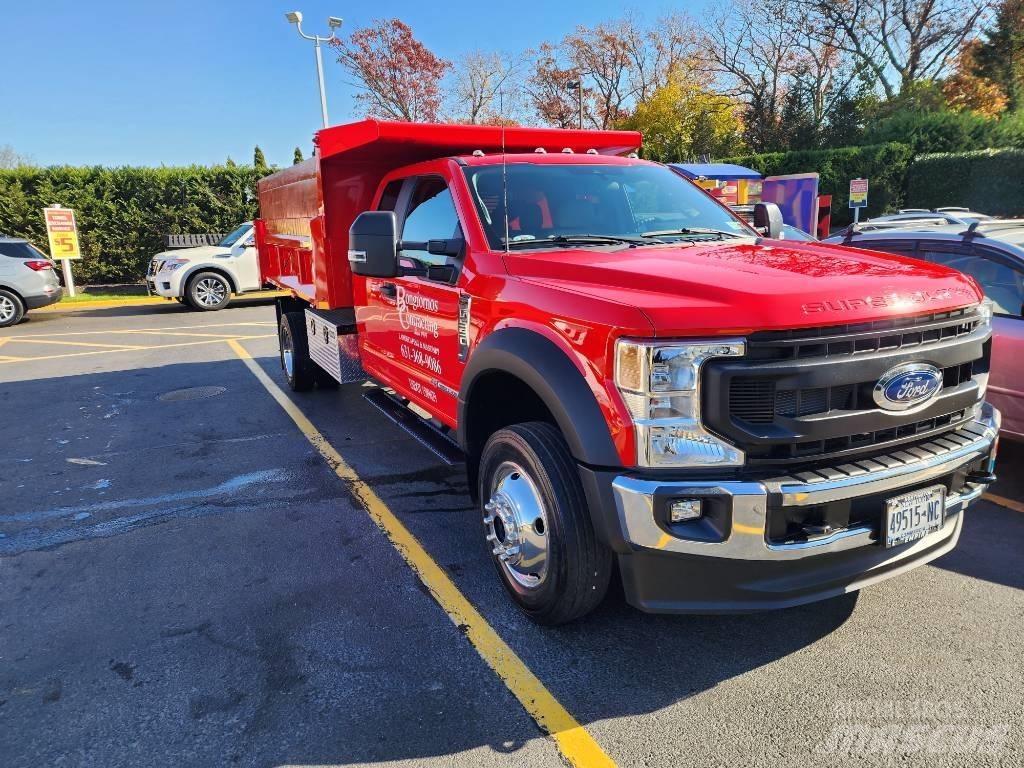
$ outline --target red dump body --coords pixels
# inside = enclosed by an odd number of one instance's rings
[[[393,170],[423,161],[481,151],[519,153],[543,149],[549,152],[595,150],[602,154],[622,154],[639,148],[642,136],[637,132],[609,131],[587,131],[493,126],[417,124],[369,120],[320,130],[315,136],[315,157],[259,181],[260,216],[255,225],[262,277],[322,310],[352,307],[352,283],[347,258],[349,226],[360,213],[370,209],[381,179]]]

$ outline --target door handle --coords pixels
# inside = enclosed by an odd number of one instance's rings
[[[395,284],[390,282],[386,282],[380,285],[380,295],[390,298],[395,298],[397,294],[397,289]]]

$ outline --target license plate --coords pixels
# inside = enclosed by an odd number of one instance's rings
[[[885,516],[885,547],[895,547],[919,539],[942,527],[944,520],[945,498],[945,487],[940,485],[919,490],[886,500]]]

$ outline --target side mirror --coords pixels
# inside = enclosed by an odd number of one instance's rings
[[[390,211],[369,211],[361,214],[355,219],[349,230],[349,244],[348,257],[351,269],[354,274],[370,277],[390,278],[398,276],[398,261],[397,257],[398,245],[396,232],[397,226],[395,213]]]
[[[780,208],[775,203],[757,203],[754,207],[754,227],[763,233],[763,235],[771,239],[778,239],[782,233],[783,219]]]

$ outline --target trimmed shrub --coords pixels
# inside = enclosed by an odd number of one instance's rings
[[[907,206],[930,208],[955,205],[964,206],[983,213],[1000,216],[1024,216],[1024,149],[990,149],[970,152],[929,154],[918,157],[909,169],[907,176]]]
[[[852,221],[852,212],[847,206],[850,179],[862,177],[869,179],[869,205],[866,212],[862,211],[861,217],[874,216],[903,205],[906,174],[913,157],[912,149],[905,144],[892,142],[887,144],[833,149],[757,154],[729,158],[722,161],[749,167],[767,176],[813,172],[819,173],[819,194],[832,194],[832,221],[834,226],[842,226]]]
[[[1024,147],[1024,115],[1020,112],[1008,113],[995,120],[970,111],[954,112],[946,110],[934,111],[906,111],[898,112],[870,123],[864,133],[864,144],[876,144],[894,141],[911,145],[915,154],[970,151],[987,148]]]
[[[244,166],[149,168],[121,167],[117,168],[56,166],[44,168],[26,167],[0,171],[0,232],[29,240],[45,251],[49,251],[42,208],[57,203],[75,210],[84,259],[72,263],[76,280],[85,283],[139,281],[144,277],[148,260],[163,249],[163,235],[193,232],[228,232],[256,215],[257,205],[255,186],[258,179],[270,171]]]

